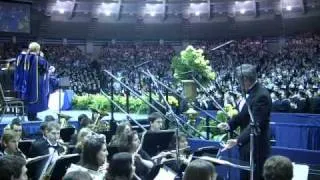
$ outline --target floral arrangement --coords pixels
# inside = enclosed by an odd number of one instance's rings
[[[216,120],[209,120],[209,126],[212,127],[217,127],[217,125],[221,122],[226,122],[231,118],[237,115],[238,113],[238,111],[232,105],[228,104],[226,104],[223,109],[225,111],[220,110],[218,111],[216,116]],[[219,142],[227,138],[227,134],[223,131],[219,129],[215,128],[210,128],[210,136],[213,141],[217,141]],[[206,120],[205,118],[201,118],[201,120],[197,128],[200,132],[206,132],[206,127],[203,126],[206,126]]]
[[[178,107],[179,105],[179,103],[177,99],[173,96],[168,96],[168,101],[169,105],[173,106],[174,107]]]
[[[210,65],[209,60],[205,59],[202,49],[196,49],[192,46],[188,46],[185,50],[181,51],[180,56],[177,56],[173,57],[172,63],[172,67],[174,71],[174,78],[180,81],[183,80],[191,80],[193,75],[201,84],[206,85],[208,85],[210,82],[216,78],[216,73],[212,71],[212,69]]]

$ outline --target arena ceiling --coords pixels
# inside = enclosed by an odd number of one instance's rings
[[[204,39],[234,37],[251,35],[253,36],[266,35],[270,36],[288,34],[303,31],[315,31],[320,29],[320,0],[249,0],[245,1],[223,0],[58,0],[22,0],[32,4],[31,25],[31,35],[41,38],[73,38],[96,39]]]

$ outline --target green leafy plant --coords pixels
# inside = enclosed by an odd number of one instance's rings
[[[203,54],[203,50],[201,49],[196,49],[192,46],[188,46],[185,50],[181,51],[180,56],[177,56],[173,57],[171,68],[172,67],[174,71],[174,78],[180,81],[183,80],[187,80],[192,79],[193,75],[201,84],[206,85],[216,78],[216,76],[215,72],[213,72],[209,62],[209,60],[205,59],[205,57]]]
[[[220,122],[226,122],[231,118],[237,115],[238,113],[238,112],[232,105],[228,104],[222,109],[225,111],[220,110],[218,111],[216,116],[216,120],[210,119],[209,122],[210,129],[209,127],[210,139],[214,140],[212,141],[217,141],[219,142],[225,140],[227,137],[227,133],[224,131],[217,128],[212,128],[217,126]],[[202,117],[201,117],[199,125],[198,124],[197,129],[201,132],[206,132],[207,129],[206,124],[206,119]]]

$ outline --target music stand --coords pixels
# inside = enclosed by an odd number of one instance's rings
[[[39,179],[45,166],[44,166],[48,161],[50,157],[50,154],[46,154],[48,155],[38,156],[34,158],[29,158],[28,157],[26,166],[28,170],[28,172],[27,173],[29,178],[34,179]]]
[[[169,144],[172,140],[173,134],[174,136],[174,131],[169,130],[165,130],[165,131],[154,132],[150,131],[147,132],[144,138],[142,149],[146,151],[150,156],[154,156],[158,154],[160,152],[166,150],[168,150],[169,146]]]
[[[53,168],[50,180],[61,180],[67,171],[67,168],[70,167],[71,164],[75,164],[79,162],[80,158],[80,155],[78,154],[69,154],[67,155],[61,156],[55,163]]]
[[[209,147],[204,147],[200,148],[193,153],[193,156],[196,157],[205,156],[214,157],[219,156],[219,149],[221,148],[214,146],[207,146]]]
[[[62,110],[61,103],[61,90],[63,90],[69,88],[71,84],[70,83],[70,78],[68,77],[61,77],[61,79],[60,77],[58,81],[59,95],[59,114],[61,114],[61,108]],[[60,122],[60,117],[58,117],[59,119]]]
[[[103,131],[99,134],[101,134],[105,135],[106,139],[106,142],[108,145],[111,140],[113,135],[112,131]]]
[[[114,146],[109,146],[107,147],[108,153],[107,160],[110,161],[112,159],[113,155],[119,152],[119,151],[118,147]]]
[[[35,140],[21,140],[20,142],[19,140],[18,147],[21,151],[21,152],[27,156],[28,158],[29,154],[29,151],[31,146],[34,141]]]
[[[245,165],[243,164],[238,164],[231,162],[230,161],[230,160],[219,159],[217,158],[206,156],[202,156],[198,157],[195,157],[193,158],[200,159],[213,163],[215,165],[222,165],[234,168],[241,170],[243,170],[250,171],[250,165],[249,167],[246,163]]]
[[[71,140],[72,135],[75,133],[75,128],[73,127],[66,127],[68,128],[63,128],[60,130],[60,134],[61,138],[64,142],[70,142]]]

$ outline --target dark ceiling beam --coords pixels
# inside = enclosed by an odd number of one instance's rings
[[[77,0],[73,0],[73,6],[69,16],[69,19],[71,19],[75,16],[77,7],[78,5]]]

